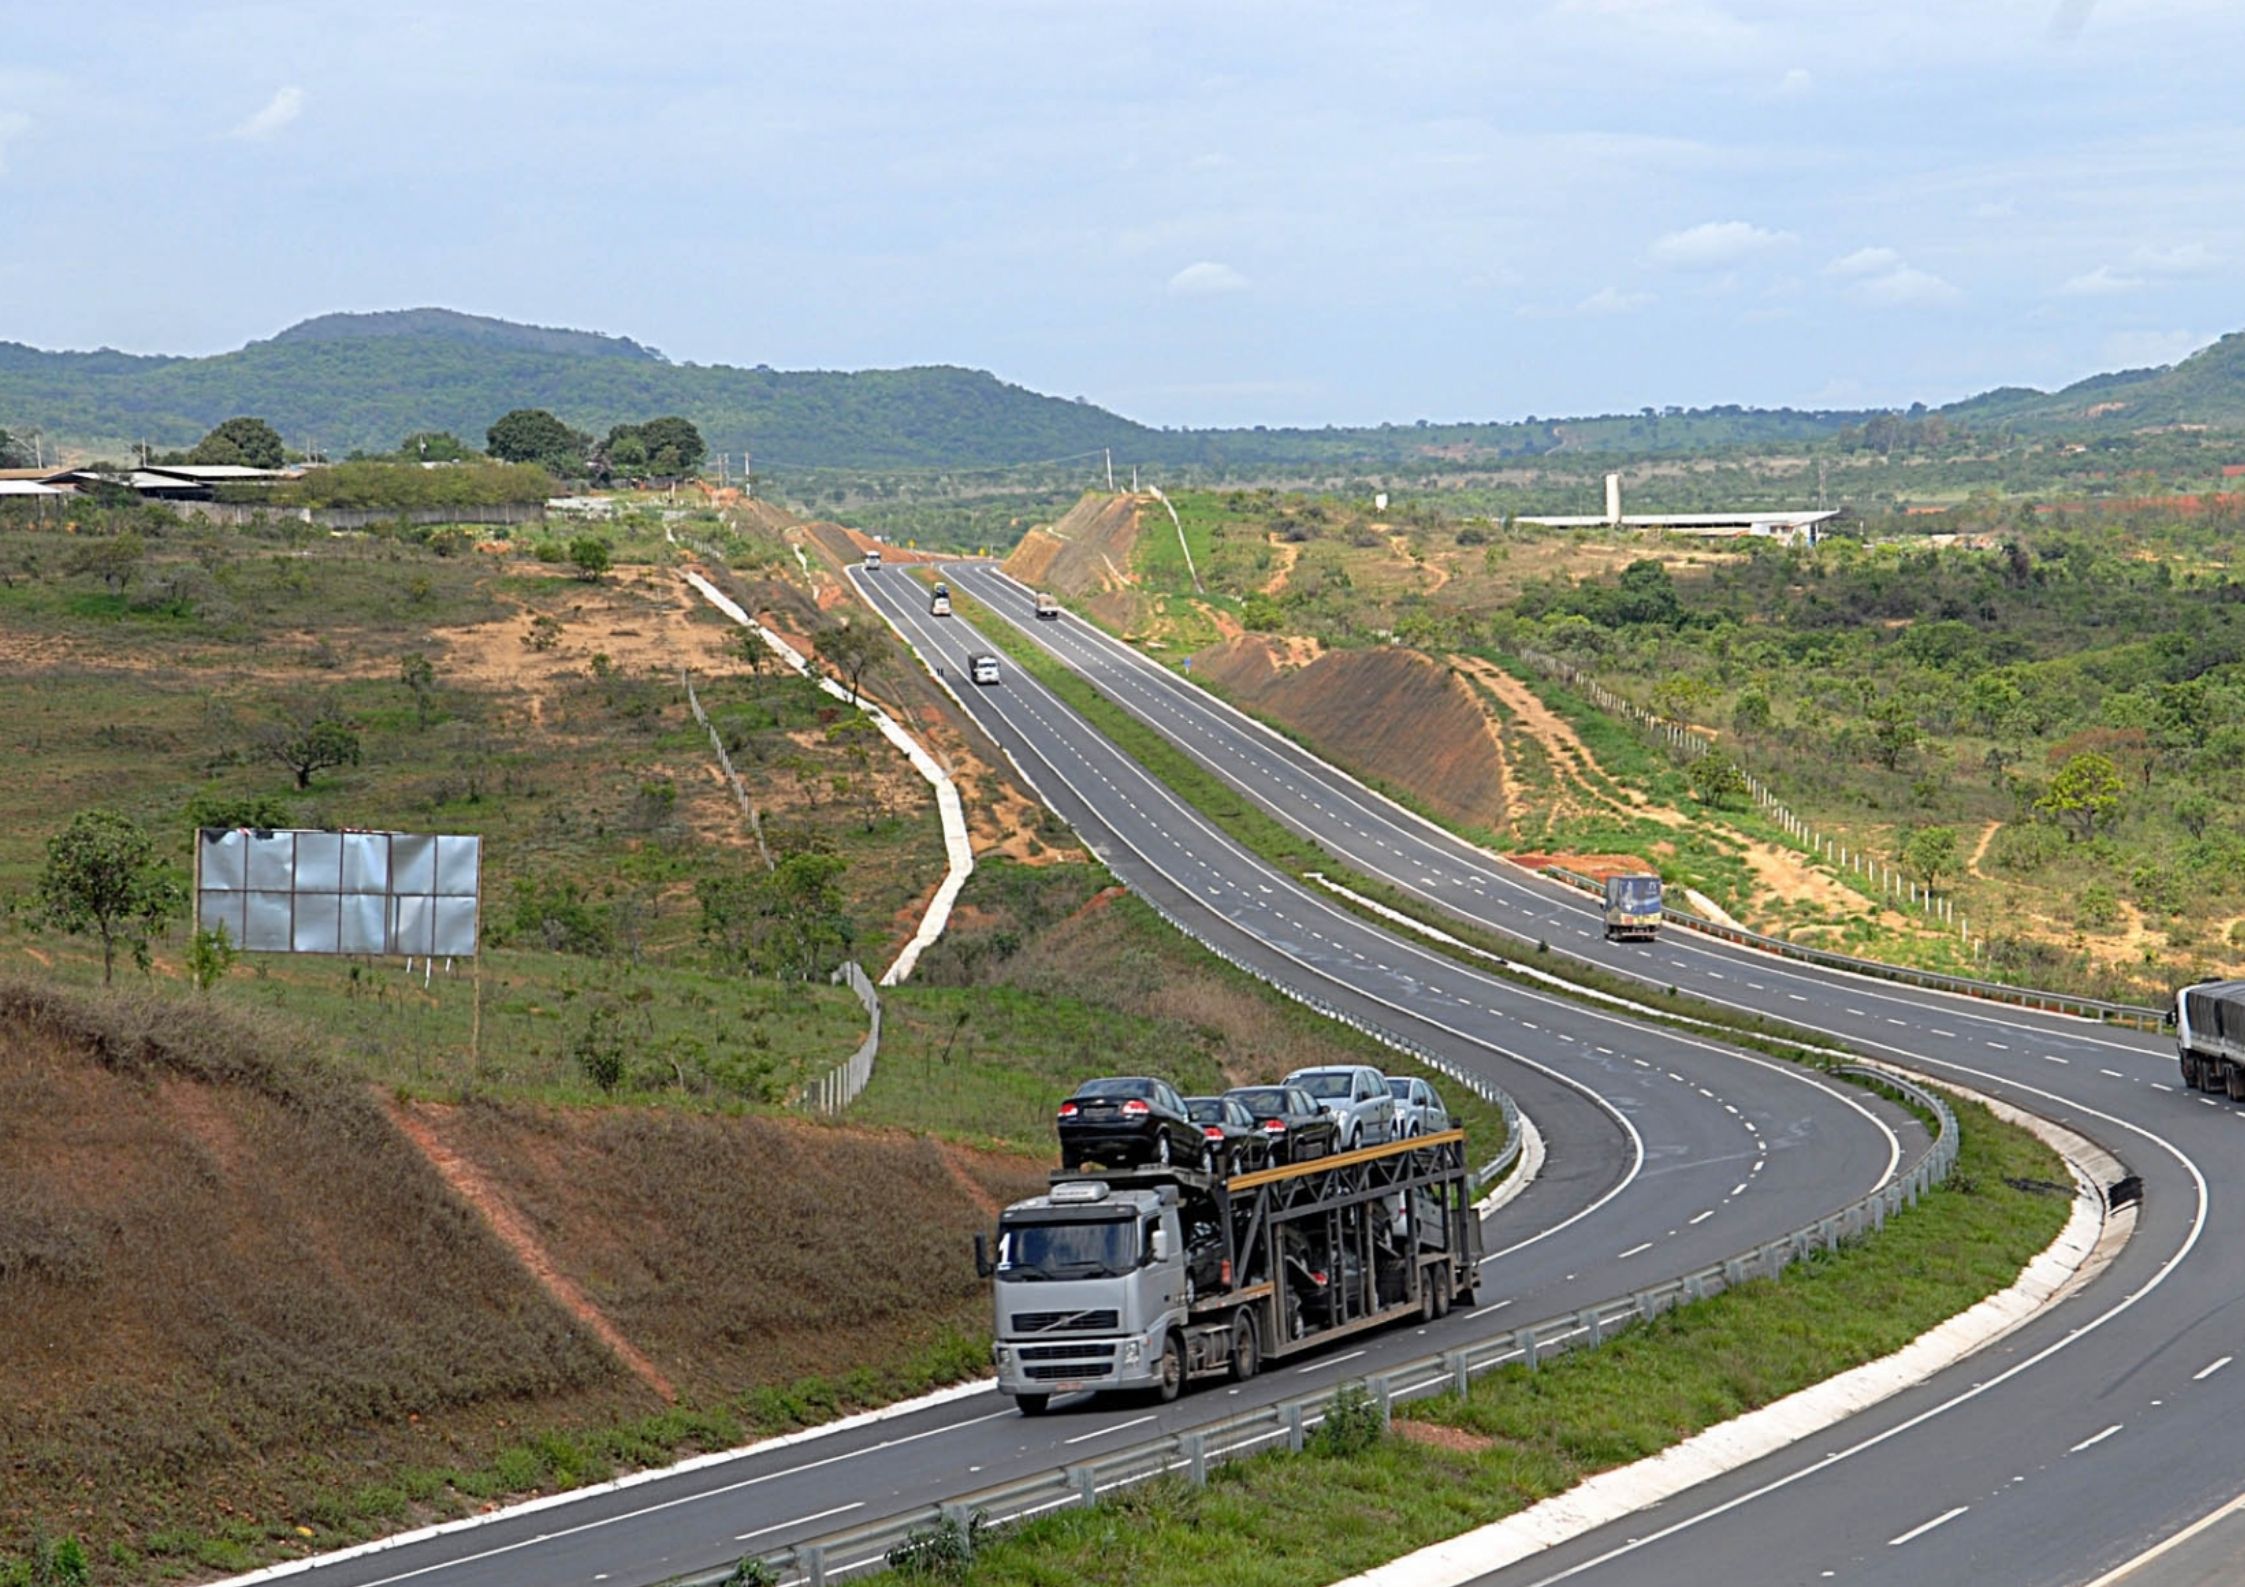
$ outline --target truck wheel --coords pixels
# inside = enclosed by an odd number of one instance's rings
[[[1014,1395],[1015,1402],[1022,1415],[1031,1417],[1043,1415],[1049,1406],[1050,1395],[1042,1393],[1026,1393]]]
[[[1231,1332],[1231,1353],[1230,1376],[1235,1383],[1244,1383],[1255,1376],[1260,1366],[1259,1331],[1252,1313],[1244,1309],[1236,1315]]]
[[[1447,1316],[1452,1309],[1451,1276],[1448,1268],[1438,1268],[1433,1273],[1435,1305],[1435,1317],[1439,1319]]]
[[[1185,1359],[1181,1336],[1173,1330],[1165,1341],[1160,1367],[1160,1375],[1156,1388],[1156,1395],[1160,1403],[1173,1403],[1182,1392],[1185,1380]]]
[[[2228,1098],[2233,1101],[2245,1100],[2245,1069],[2235,1064],[2225,1065]]]
[[[2182,1084],[2187,1089],[2196,1089],[2198,1085],[2198,1062],[2192,1055],[2185,1053],[2180,1058],[2180,1068]]]

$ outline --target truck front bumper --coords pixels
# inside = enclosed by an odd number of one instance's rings
[[[1158,1380],[1159,1354],[1144,1335],[1058,1340],[1047,1337],[998,1341],[992,1348],[999,1392],[1008,1395],[1031,1394],[1055,1395],[1086,1390],[1152,1387]]]

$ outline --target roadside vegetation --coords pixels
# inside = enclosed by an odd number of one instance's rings
[[[2070,1208],[2063,1165],[2041,1142],[1970,1104],[1957,1104],[1963,1153],[1951,1180],[1873,1239],[1629,1328],[1600,1347],[1477,1379],[1469,1395],[1407,1402],[1388,1431],[1367,1395],[1350,1398],[1310,1436],[1303,1454],[1271,1453],[1213,1466],[1205,1489],[1172,1477],[1122,1490],[1089,1509],[1066,1509],[977,1536],[972,1558],[948,1565],[944,1578],[978,1587],[1159,1582],[1180,1587],[1288,1587],[1334,1581],[1513,1514],[1603,1471],[1656,1453],[1707,1428],[1890,1352],[2008,1284],[2063,1226]],[[941,1538],[894,1557],[889,1579],[923,1579],[918,1562],[963,1553]]]

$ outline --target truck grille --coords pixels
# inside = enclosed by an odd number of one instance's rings
[[[1011,1328],[1018,1333],[1098,1332],[1112,1330],[1118,1326],[1119,1316],[1115,1309],[1016,1313],[1011,1316]]]
[[[1078,1344],[1018,1347],[1017,1356],[1025,1362],[1064,1360],[1080,1360],[1089,1361],[1112,1359],[1116,1348],[1113,1343],[1087,1343]]]

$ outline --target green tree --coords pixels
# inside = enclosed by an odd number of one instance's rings
[[[185,824],[191,829],[215,828],[228,830],[242,828],[269,830],[293,826],[294,814],[286,799],[275,795],[227,795],[200,793],[189,799],[184,812]]]
[[[466,444],[449,431],[420,431],[406,437],[398,446],[398,455],[408,461],[429,462],[460,462],[475,456]]]
[[[2099,826],[2108,826],[2118,817],[2126,787],[2113,760],[2097,752],[2083,752],[2070,757],[2059,769],[2041,798],[2036,801],[2036,809],[2055,818],[2067,827],[2071,836],[2080,840],[2094,839]]]
[[[190,941],[187,959],[188,975],[197,990],[206,993],[229,972],[238,955],[226,924],[222,922],[215,927],[196,931]]]
[[[400,665],[400,682],[415,698],[417,724],[425,730],[432,717],[437,674],[432,660],[424,653],[414,652],[402,657]]]
[[[1766,733],[1774,722],[1774,711],[1768,693],[1758,686],[1752,686],[1741,692],[1733,706],[1732,719],[1734,729],[1740,734],[1755,735]]]
[[[637,427],[638,436],[645,448],[651,464],[659,472],[670,474],[689,474],[695,472],[709,452],[699,429],[686,418],[672,415],[657,418]]]
[[[199,465],[238,465],[264,469],[280,469],[286,461],[286,452],[281,436],[270,424],[256,417],[239,416],[224,421],[204,436],[187,455],[188,463]]]
[[[19,468],[33,466],[30,446],[5,429],[0,429],[0,468]]]
[[[128,530],[111,536],[79,539],[71,548],[63,564],[67,574],[98,576],[111,594],[118,594],[128,587],[144,560],[147,545],[139,533]]]
[[[310,788],[312,776],[321,769],[360,764],[362,751],[359,736],[353,725],[329,704],[293,710],[258,731],[257,744],[266,755],[292,770],[298,790]]]
[[[840,856],[801,850],[780,858],[770,873],[723,871],[701,877],[695,884],[702,939],[727,966],[793,979],[809,980],[830,970],[854,943],[854,928],[838,883],[845,866]]]
[[[1717,747],[1710,749],[1690,764],[1687,776],[1695,797],[1712,808],[1736,807],[1750,795],[1750,786],[1746,773],[1726,750]]]
[[[136,964],[145,970],[148,964],[148,937],[184,908],[185,892],[169,869],[159,861],[149,834],[127,816],[105,807],[81,811],[47,846],[47,858],[37,886],[37,907],[47,923],[73,937],[92,931],[102,942],[104,985],[111,981],[116,947],[122,942],[132,950]]]
[[[1960,866],[1960,851],[1958,835],[1953,829],[1943,826],[1927,826],[1909,832],[1900,847],[1898,859],[1904,870],[1913,876],[1927,889],[1934,888],[1942,876],[1954,873]]]
[[[1904,701],[1889,696],[1875,704],[1868,713],[1871,726],[1871,746],[1875,759],[1888,770],[1898,770],[1904,758],[1917,748],[1920,740],[1920,729],[1914,712]]]
[[[569,557],[580,579],[590,582],[598,582],[612,567],[612,552],[608,542],[598,535],[578,536],[570,542]]]
[[[2208,794],[2195,789],[2184,793],[2174,803],[2174,814],[2177,821],[2194,840],[2202,839],[2219,812],[2219,807]]]
[[[880,638],[869,624],[847,622],[821,629],[814,637],[814,647],[818,656],[844,674],[853,704],[858,701],[860,684],[863,675],[881,655]]]
[[[537,409],[516,409],[499,418],[487,431],[487,445],[491,456],[512,463],[540,463],[557,473],[572,475],[582,474],[589,438],[568,426],[547,410]]]

